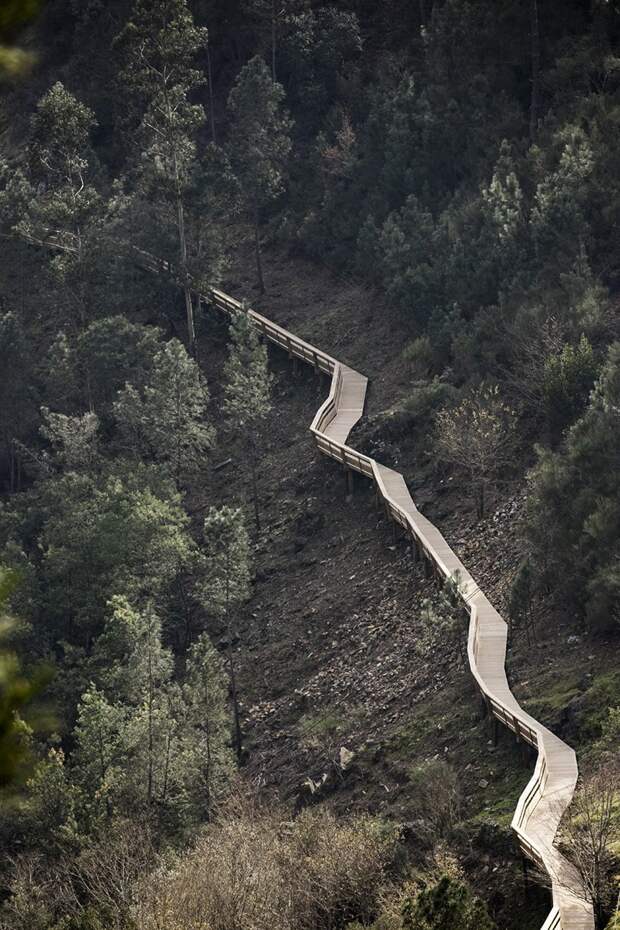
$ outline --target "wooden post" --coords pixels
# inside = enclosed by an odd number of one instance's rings
[[[529,888],[528,865],[526,856],[521,849],[521,860],[523,876],[524,883],[525,897],[529,897]]]
[[[493,746],[497,746],[499,738],[499,719],[494,715],[491,719],[491,726],[492,738]]]
[[[354,492],[354,473],[352,469],[348,468],[346,469],[347,491],[347,499],[349,499],[353,496]]]
[[[425,552],[423,556],[424,562],[424,574],[426,579],[431,578],[433,573],[431,564],[428,557]]]

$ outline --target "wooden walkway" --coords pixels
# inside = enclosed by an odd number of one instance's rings
[[[310,428],[319,450],[354,471],[373,480],[391,519],[400,525],[411,539],[415,552],[441,580],[454,579],[469,615],[468,656],[471,670],[489,714],[503,723],[520,739],[537,748],[538,758],[534,773],[519,800],[512,822],[512,827],[522,851],[548,875],[551,883],[553,906],[541,930],[594,930],[593,908],[579,894],[580,883],[575,869],[554,845],[559,822],[573,795],[578,774],[575,753],[570,747],[523,710],[510,691],[505,672],[507,626],[435,526],[418,511],[401,474],[380,464],[347,445],[348,434],[363,414],[367,382],[364,376],[252,310],[246,310],[258,330],[269,340],[285,349],[291,355],[332,376],[329,395],[317,412]],[[242,305],[218,289],[212,289],[207,298],[218,308],[229,314],[242,311]]]

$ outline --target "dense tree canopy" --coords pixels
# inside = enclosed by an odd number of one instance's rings
[[[616,1],[390,0],[88,0],[0,3],[0,560],[19,580],[5,607],[19,617],[0,644],[0,783],[14,781],[29,756],[19,811],[7,808],[0,818],[0,924],[15,930],[126,930],[194,919],[209,888],[235,913],[231,887],[255,903],[265,928],[284,913],[282,927],[368,927],[422,930],[491,928],[491,917],[456,869],[440,879],[436,861],[415,862],[415,888],[384,914],[379,912],[402,865],[386,865],[385,825],[335,826],[330,817],[255,817],[256,831],[224,805],[235,771],[253,752],[250,721],[269,719],[275,742],[310,698],[301,692],[285,704],[246,706],[238,676],[255,662],[250,650],[273,629],[266,604],[247,608],[253,589],[253,565],[280,536],[259,505],[265,423],[271,414],[273,382],[265,347],[244,311],[234,316],[229,331],[214,321],[207,290],[220,280],[246,281],[249,249],[254,251],[259,303],[272,277],[263,270],[264,250],[317,263],[336,292],[352,276],[373,298],[343,336],[335,301],[324,343],[358,355],[366,348],[381,379],[384,331],[404,337],[381,388],[406,392],[396,409],[377,412],[377,443],[440,492],[469,498],[484,535],[504,488],[527,495],[525,520],[514,531],[514,579],[509,595],[512,630],[532,630],[532,612],[543,602],[552,631],[563,630],[560,591],[590,634],[617,635],[620,591],[619,504],[620,9]],[[463,647],[462,624],[446,589],[443,600],[423,604],[419,644],[453,656]],[[46,690],[55,724],[43,733],[20,718],[42,661],[57,669]],[[606,765],[618,737],[617,707],[596,730]],[[346,770],[332,758],[308,774],[307,785],[335,770],[344,782]],[[251,483],[256,531],[250,540],[241,503]],[[408,771],[394,776],[403,799],[414,783]],[[180,847],[210,823],[208,831],[186,857]],[[239,617],[252,612],[252,636],[244,637]],[[302,488],[319,480],[308,462]],[[269,783],[261,762],[251,777]],[[313,296],[305,311],[322,313]]]

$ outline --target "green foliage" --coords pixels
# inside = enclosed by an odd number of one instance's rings
[[[250,568],[249,541],[242,511],[225,505],[219,508],[211,507],[205,518],[203,526],[205,569],[201,596],[206,610],[213,616],[229,618],[232,611],[248,598],[250,589]]]
[[[271,409],[271,395],[272,377],[269,371],[266,345],[260,341],[256,330],[246,312],[239,312],[233,319],[231,327],[231,340],[228,358],[224,367],[224,387],[223,410],[234,432],[240,436],[249,454],[252,474],[252,487],[256,527],[260,530],[260,518],[257,479],[257,460],[259,451],[261,427]]]
[[[277,77],[286,89],[291,105],[299,115],[306,134],[319,127],[326,110],[337,96],[342,81],[351,79],[362,48],[362,41],[357,15],[347,10],[340,10],[333,6],[304,9],[302,4],[292,3],[284,6],[299,6],[297,10],[287,10],[284,16],[280,13],[277,59]],[[269,12],[273,9],[272,4],[268,2]]]
[[[27,440],[37,421],[38,392],[32,377],[34,361],[25,330],[19,317],[16,313],[10,311],[0,316],[0,371],[11,371],[11,377],[0,378],[0,442],[2,446],[2,470],[9,490],[15,490],[17,483],[17,457],[16,442]]]
[[[206,419],[209,395],[197,365],[178,340],[173,339],[162,347],[153,358],[152,369],[141,391],[129,382],[113,404],[113,411],[119,430],[123,447],[132,456],[161,463],[169,472],[178,485],[186,482],[204,468],[214,437],[213,429]]]
[[[427,335],[417,337],[405,346],[402,353],[403,359],[409,364],[414,377],[422,379],[430,375],[434,366],[434,359],[432,346],[429,337]]]
[[[482,189],[482,196],[489,219],[492,224],[499,243],[506,248],[519,235],[523,221],[523,193],[515,171],[515,167],[507,141],[503,140],[500,152],[500,157],[493,174],[489,187]]]
[[[287,159],[291,148],[290,131],[292,123],[283,108],[284,92],[280,84],[274,83],[264,62],[256,56],[241,70],[229,95],[228,104],[230,119],[230,136],[228,151],[233,170],[238,180],[248,211],[252,217],[271,202],[284,188]]]
[[[587,195],[587,182],[594,168],[594,157],[589,139],[581,128],[567,124],[558,133],[555,142],[560,151],[557,165],[548,172],[538,185],[532,209],[531,222],[534,239],[537,249],[545,251],[552,260],[568,267],[582,253],[590,231],[582,208]]]
[[[190,228],[191,207],[195,197],[194,183],[199,170],[196,136],[205,120],[205,109],[191,100],[205,80],[196,66],[197,57],[207,48],[207,29],[195,25],[186,0],[136,0],[131,17],[116,42],[124,54],[125,67],[121,75],[123,90],[129,92],[131,122],[137,128],[133,158],[134,172],[124,181],[128,196],[120,210],[129,214],[129,231],[134,233],[130,247],[136,243],[131,214],[143,210],[148,216],[143,244],[160,258],[170,258],[180,270],[180,281],[184,289],[189,345],[192,350],[195,342],[195,326],[193,300],[189,285],[190,261],[200,252],[203,275],[206,256],[202,246],[209,238],[209,227],[200,210],[194,215],[194,229]],[[204,198],[200,198],[198,207],[204,207]]]
[[[508,609],[511,626],[518,629],[523,628],[528,632],[528,638],[531,619],[531,610],[534,591],[534,578],[535,574],[529,559],[524,559],[520,564],[511,582],[508,599]]]
[[[463,666],[465,662],[465,653],[464,644],[467,626],[459,593],[459,579],[456,577],[447,581],[436,595],[423,601],[420,616],[420,628],[415,646],[427,661],[441,661],[445,663],[454,664],[458,659]]]
[[[54,852],[66,851],[77,844],[78,835],[77,811],[79,800],[79,792],[71,783],[67,770],[64,753],[60,750],[51,749],[46,757],[37,766],[26,787],[28,803],[26,810],[26,829],[29,844],[36,846],[49,844]]]
[[[31,761],[30,748],[30,740],[33,730],[20,716],[20,712],[27,714],[28,707],[49,678],[49,674],[43,670],[27,675],[23,670],[16,654],[6,646],[12,624],[6,613],[8,601],[17,583],[17,577],[12,573],[4,569],[0,573],[0,788],[5,788],[23,777]]]
[[[287,164],[292,144],[290,136],[292,123],[283,107],[284,91],[281,85],[273,81],[263,60],[256,56],[246,64],[238,75],[228,97],[229,135],[227,150],[232,172],[237,182],[245,212],[254,226],[258,281],[260,292],[265,292],[260,252],[259,227],[263,211],[283,192],[287,175]]]
[[[133,323],[124,316],[111,316],[93,321],[77,339],[75,365],[88,372],[90,396],[95,409],[109,407],[119,390],[129,381],[136,387],[143,386],[154,363],[155,356],[161,346],[159,330]]]
[[[174,833],[188,829],[209,815],[211,805],[220,794],[230,771],[229,732],[222,662],[204,633],[190,652],[185,682],[182,686],[174,680],[174,656],[163,643],[161,622],[151,603],[136,611],[123,596],[111,599],[111,613],[98,650],[99,659],[114,657],[114,665],[99,671],[100,689],[93,683],[81,697],[75,734],[74,776],[84,793],[91,822],[118,814],[133,816],[141,812],[155,823],[159,831]]]
[[[89,138],[96,125],[95,115],[58,81],[39,101],[31,122],[31,140],[28,163],[25,170],[20,166],[4,166],[4,185],[0,197],[0,212],[13,235],[27,242],[48,249],[42,256],[42,263],[50,277],[51,291],[43,296],[43,308],[74,332],[83,329],[91,310],[90,290],[97,275],[97,224],[102,208],[102,198],[95,185],[95,158]]]
[[[549,357],[545,363],[543,389],[547,421],[552,432],[555,436],[565,427],[573,422],[582,413],[598,372],[598,367],[592,346],[584,334],[576,347],[566,343],[560,354]]]
[[[43,604],[48,620],[47,636],[54,635],[87,644],[100,625],[106,602],[113,593],[126,593],[136,597],[163,593],[192,557],[193,545],[187,533],[188,520],[174,491],[156,474],[142,468],[133,468],[132,472],[102,474],[96,478],[80,473],[68,473],[45,481],[30,502],[23,526],[26,533],[30,519],[39,524],[36,540],[36,562],[44,593]]]
[[[233,318],[231,326],[231,343],[229,349],[229,356],[224,367],[224,392],[223,409],[225,414],[230,420],[235,430],[255,432],[271,409],[270,395],[271,391],[272,377],[268,369],[267,349],[265,343],[260,341],[257,331],[246,312],[239,312]]]
[[[99,424],[97,416],[93,413],[88,413],[81,416],[69,416],[52,412],[47,408],[43,407],[41,411],[43,422],[40,430],[43,437],[47,439],[52,449],[53,461],[59,466],[68,470],[91,470],[98,460],[97,435]]]
[[[403,914],[403,930],[493,930],[494,926],[483,902],[473,896],[466,884],[444,875],[436,884],[422,890],[413,901],[406,902]]]
[[[416,197],[411,195],[399,212],[390,214],[385,221],[378,238],[377,250],[382,271],[382,282],[388,296],[398,308],[412,315],[417,322],[424,323],[440,298],[441,292],[441,275],[440,266],[432,251],[435,228],[432,215],[421,207]]]
[[[532,473],[527,529],[539,583],[555,587],[557,577],[563,577],[563,584],[557,587],[577,603],[593,628],[613,627],[616,622],[615,609],[619,581],[617,569],[618,483],[620,452],[617,447],[617,423],[620,406],[620,346],[616,343],[611,346],[606,364],[592,394],[587,410],[570,430],[561,449],[556,453],[540,451],[538,464]]]

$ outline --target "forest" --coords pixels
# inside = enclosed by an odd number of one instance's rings
[[[0,930],[541,930],[620,930],[620,2],[605,0],[0,0]],[[524,710],[576,752],[580,780],[554,840],[591,922],[569,923],[556,898],[560,880],[514,839],[510,821],[537,762],[536,748],[516,745],[517,725],[499,736],[495,709],[481,720],[457,576],[438,586],[416,541],[386,523],[371,484],[317,455],[308,428],[331,390],[325,375],[334,359],[370,379],[365,411],[346,446],[403,473],[420,513],[432,520],[508,624],[507,681]],[[310,346],[310,371],[293,358],[290,332]],[[289,335],[264,339],[257,313]],[[220,292],[235,299],[223,314]]]

